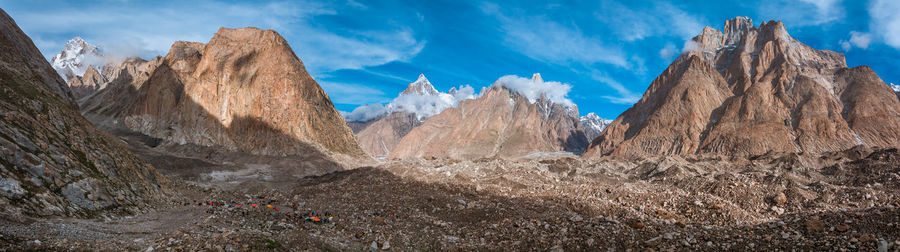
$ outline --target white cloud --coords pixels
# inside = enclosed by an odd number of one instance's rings
[[[401,95],[396,98],[387,106],[391,111],[405,111],[416,114],[419,119],[427,118],[437,114],[449,108],[457,106],[459,102],[467,99],[471,99],[475,97],[474,90],[471,86],[465,85],[458,88],[452,88],[448,93],[439,93],[435,95],[431,95],[409,94]]]
[[[574,104],[571,100],[567,98],[568,92],[571,90],[572,86],[568,84],[554,81],[544,81],[539,78],[537,80],[511,75],[507,75],[498,79],[497,83],[500,85],[518,93],[526,97],[532,104],[543,96],[553,102],[568,106],[573,106]]]
[[[174,4],[129,2],[116,4],[100,3],[72,5],[63,3],[43,5],[39,8],[23,8],[12,13],[18,24],[36,41],[47,41],[58,38],[62,34],[75,34],[95,42],[103,48],[118,48],[124,53],[135,53],[144,58],[165,54],[173,42],[179,40],[207,42],[221,26],[236,28],[250,26],[276,30],[286,38],[313,75],[340,69],[353,69],[384,64],[389,62],[407,60],[419,53],[425,45],[425,41],[420,41],[408,27],[395,25],[385,28],[373,28],[369,30],[331,30],[316,22],[316,18],[337,15],[341,10],[335,8],[359,8],[352,2],[342,5],[308,1],[298,2],[236,3],[213,0],[200,0]],[[51,43],[38,43],[44,55],[53,55],[62,49]]]
[[[804,26],[812,26],[824,24],[839,20],[845,17],[845,11],[841,5],[841,0],[774,0],[768,1],[760,2],[758,11],[764,20],[782,20],[787,24],[795,27]]]
[[[872,38],[871,34],[866,33],[862,33],[854,31],[851,31],[851,36],[850,43],[857,47],[861,48],[866,49],[871,42]]]
[[[690,14],[671,4],[664,2],[657,2],[649,6],[648,8],[636,9],[627,6],[616,1],[603,2],[603,7],[594,14],[598,20],[604,23],[611,28],[618,37],[627,41],[633,41],[656,36],[676,36],[682,39],[689,39],[696,35],[704,26],[700,18]],[[654,13],[649,16],[648,13]]]
[[[628,69],[633,67],[622,50],[618,48],[607,46],[598,38],[585,35],[576,25],[565,25],[547,20],[542,17],[520,17],[516,15],[509,15],[494,4],[484,3],[482,7],[482,11],[497,18],[501,23],[505,43],[529,57],[539,60],[557,63],[573,63],[592,64],[599,63],[608,64]]]
[[[679,52],[677,48],[675,48],[675,45],[671,43],[668,43],[664,48],[660,49],[659,54],[660,57],[665,60],[668,60],[677,53]]]
[[[329,97],[334,103],[347,104],[358,104],[362,103],[366,104],[371,103],[379,103],[389,99],[385,97],[383,92],[377,89],[364,85],[343,83],[327,81],[318,81],[318,83],[329,96]]]
[[[840,45],[844,51],[849,51],[852,47],[852,46],[849,41],[840,40]]]
[[[394,112],[404,111],[415,114],[419,120],[433,116],[449,108],[456,107],[461,101],[477,97],[472,87],[468,85],[460,85],[462,86],[452,88],[447,92],[439,92],[436,94],[418,94],[414,93],[404,94],[400,94],[389,103],[385,105],[379,103],[362,105],[356,108],[344,116],[347,121],[366,121]]]
[[[614,79],[609,77],[604,74],[596,70],[591,73],[591,78],[600,82],[608,86],[617,92],[618,96],[605,95],[600,97],[612,103],[621,104],[632,104],[638,101],[642,97],[634,93],[629,90],[623,85]]]
[[[388,108],[381,104],[366,104],[368,105],[363,105],[356,108],[352,111],[348,113],[341,113],[347,121],[356,122],[368,121],[372,119],[383,115],[389,112]]]
[[[890,0],[875,0],[870,3],[868,11],[871,19],[870,22],[870,32],[876,36],[881,38],[885,44],[895,48],[900,49],[900,1]]]

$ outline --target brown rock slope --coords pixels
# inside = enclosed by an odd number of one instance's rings
[[[732,156],[752,156],[770,152],[817,153],[847,149],[856,145],[887,147],[900,145],[900,104],[886,84],[869,67],[848,68],[842,54],[825,50],[815,50],[790,37],[782,23],[773,21],[754,27],[751,19],[739,17],[725,23],[725,33],[708,27],[694,39],[697,48],[683,54],[654,81],[640,100],[616,119],[591,145],[585,156],[592,157],[607,155],[622,157],[681,154],[714,153]]]
[[[34,216],[65,215],[86,217],[105,212],[135,212],[170,195],[169,182],[152,167],[133,156],[120,141],[101,132],[80,116],[73,103],[71,93],[61,78],[44,58],[32,42],[6,13],[0,9],[0,117],[0,206],[0,218],[18,219],[22,214]]]
[[[541,152],[560,152],[565,151],[579,153],[583,151],[588,143],[579,121],[577,109],[574,105],[570,108],[542,98],[533,103],[523,96],[495,83],[491,89],[482,92],[482,96],[475,99],[462,101],[458,107],[448,109],[430,118],[403,137],[388,157],[393,158],[426,157],[446,157],[464,159],[487,157],[504,157],[513,158]]]
[[[220,146],[228,149],[266,155],[288,155],[318,151],[357,157],[364,157],[355,137],[324,92],[306,71],[303,64],[280,35],[273,31],[253,28],[233,29],[221,28],[208,43],[176,42],[167,55],[147,62],[131,61],[117,67],[119,77],[110,80],[113,84],[82,103],[82,111],[104,125],[123,125],[132,130],[181,144],[187,143],[208,146]]]

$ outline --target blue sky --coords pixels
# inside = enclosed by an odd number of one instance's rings
[[[471,85],[478,90],[505,75],[529,76],[539,71],[545,80],[568,83],[572,88],[567,97],[577,104],[582,115],[592,111],[605,118],[614,118],[640,97],[650,83],[680,53],[684,43],[707,26],[721,29],[725,20],[738,16],[749,16],[757,25],[764,20],[782,20],[793,37],[815,48],[846,53],[849,66],[869,65],[887,82],[900,82],[897,59],[900,54],[900,1],[781,0],[720,2],[710,5],[708,1],[512,1],[502,2],[460,1],[255,1],[251,2],[203,0],[199,1],[34,1],[0,0],[0,6],[11,15],[48,58],[60,51],[69,37],[80,36],[111,54],[136,55],[146,58],[165,54],[174,40],[207,42],[219,27],[238,27],[253,26],[277,31],[286,38],[311,73],[330,96],[339,110],[348,111],[362,104],[389,102],[422,72],[441,91],[461,85]]]

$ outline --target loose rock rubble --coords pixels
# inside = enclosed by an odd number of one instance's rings
[[[302,250],[309,249],[362,250],[583,250],[599,248],[673,250],[822,250],[876,250],[897,251],[900,238],[900,203],[896,197],[900,178],[900,153],[895,149],[875,151],[859,160],[809,161],[823,168],[783,168],[783,162],[796,162],[769,158],[754,160],[685,159],[675,158],[629,162],[610,160],[592,162],[568,157],[552,159],[511,161],[499,159],[464,161],[446,159],[390,161],[375,167],[366,167],[276,183],[257,177],[251,180],[234,178],[234,182],[202,180],[203,176],[178,175],[164,167],[158,168],[171,177],[183,197],[144,214],[93,219],[39,219],[23,222],[3,221],[0,230],[2,246],[10,250],[37,249],[87,249],[177,251],[216,250]],[[331,216],[330,221],[312,222],[305,218],[314,216]]]

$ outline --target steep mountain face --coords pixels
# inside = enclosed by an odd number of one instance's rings
[[[137,60],[127,61],[109,71],[110,85],[82,103],[82,111],[102,125],[113,126],[123,125],[132,130],[180,144],[190,143],[206,146],[215,146],[262,155],[290,155],[319,151],[329,154],[338,154],[356,158],[365,156],[352,132],[324,92],[306,71],[304,66],[283,38],[274,31],[251,28],[233,29],[221,28],[207,44],[179,41],[174,44],[167,55],[145,62]]]
[[[361,146],[365,152],[374,157],[380,158],[385,157],[399,144],[400,140],[414,128],[424,123],[419,120],[415,114],[403,111],[391,113],[376,120],[360,131],[357,135]]]
[[[23,215],[39,216],[62,215],[87,217],[106,212],[133,212],[163,200],[172,194],[168,181],[151,166],[133,156],[119,140],[111,137],[97,129],[80,115],[73,102],[71,94],[63,81],[30,40],[4,11],[0,9],[0,117],[0,183],[0,218],[17,218]]]
[[[77,100],[92,94],[105,86],[106,82],[106,78],[97,71],[93,66],[89,66],[83,75],[84,76],[75,76],[70,79],[67,83],[75,99]]]
[[[67,42],[65,48],[51,59],[51,63],[54,69],[67,80],[70,81],[75,77],[84,75],[88,68],[92,66],[95,68],[101,67],[104,63],[104,59],[103,55],[98,48],[86,42],[81,37],[75,37]]]
[[[387,156],[406,134],[432,116],[448,108],[456,106],[459,101],[475,97],[470,93],[463,94],[457,88],[452,88],[446,93],[442,93],[436,90],[430,81],[421,73],[417,80],[413,82],[390,103],[385,107],[384,114],[366,121],[350,122],[351,127],[356,128],[357,136],[364,151],[370,155],[381,158]]]
[[[462,101],[457,108],[450,108],[430,118],[403,137],[388,157],[393,158],[426,157],[445,157],[467,159],[486,157],[519,157],[538,152],[558,152],[565,151],[579,153],[587,147],[588,141],[581,127],[576,107],[555,103],[544,97],[532,103],[526,97],[503,86],[498,82],[490,89],[482,92],[481,97],[475,99]]]
[[[587,136],[587,139],[592,140],[596,138],[603,130],[606,127],[613,121],[611,120],[601,118],[592,112],[580,117],[580,121],[586,136]]]
[[[843,55],[825,50],[815,50],[790,37],[782,23],[774,21],[755,27],[750,19],[739,17],[726,22],[724,33],[708,27],[693,40],[695,48],[683,54],[656,79],[637,103],[617,118],[591,145],[585,156],[592,157],[607,155],[626,157],[681,154],[714,153],[732,156],[753,156],[770,152],[813,153],[842,150],[858,145],[888,147],[900,145],[900,103],[888,86],[868,67],[847,68]]]

